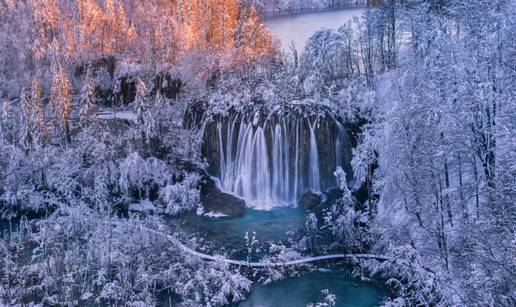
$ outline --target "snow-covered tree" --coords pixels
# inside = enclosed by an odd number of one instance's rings
[[[33,111],[33,119],[32,119],[35,124],[34,130],[35,138],[39,144],[44,144],[47,136],[47,127],[42,99],[42,90],[41,85],[37,77],[34,75],[32,79],[32,84],[31,95]]]
[[[149,100],[147,87],[144,82],[140,79],[137,80],[136,92],[135,103],[134,101],[135,106],[134,110],[136,114],[139,124],[143,125],[144,121],[145,112],[146,112],[150,105]]]
[[[200,177],[195,174],[191,174],[186,176],[182,182],[166,185],[160,192],[160,198],[164,205],[164,213],[174,215],[197,208],[200,204],[200,191],[198,187]]]
[[[84,82],[83,87],[80,94],[80,119],[82,124],[85,125],[91,121],[95,119],[96,115],[97,108],[96,101],[96,84],[92,74],[91,68],[89,68],[86,74]]]
[[[317,216],[313,213],[309,213],[307,217],[306,216],[305,226],[307,233],[308,231],[309,243],[310,249],[312,250],[312,254],[315,250],[315,239],[317,234],[318,228],[318,221]]]
[[[20,115],[20,138],[19,142],[22,147],[27,151],[31,149],[34,145],[35,141],[34,133],[36,124],[34,121],[34,108],[33,101],[29,95],[29,91],[25,88],[23,88],[20,97],[21,112]]]
[[[11,102],[7,99],[2,99],[2,112],[1,123],[2,129],[1,129],[3,141],[8,144],[13,144],[17,141],[18,135],[16,124],[16,119],[14,115],[14,110],[12,109]]]
[[[52,55],[52,61],[51,70],[52,80],[50,100],[54,114],[55,125],[64,141],[69,143],[71,138],[70,131],[69,122],[72,104],[72,100],[71,85],[60,59],[60,46],[56,39],[54,39],[51,49]]]

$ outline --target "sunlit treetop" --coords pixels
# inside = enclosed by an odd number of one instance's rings
[[[28,0],[22,1],[6,1],[0,8],[1,18],[6,19],[10,16],[15,16],[22,8],[32,18],[27,21],[33,28],[33,36],[30,48],[31,58],[36,61],[48,59],[50,48],[55,37],[61,47],[61,55],[69,61],[84,60],[110,55],[119,56],[141,62],[173,63],[183,53],[193,49],[209,50],[215,53],[225,53],[239,48],[250,59],[269,53],[273,47],[271,35],[263,25],[260,15],[252,5],[246,5],[237,0],[75,0],[68,1],[57,0]]]

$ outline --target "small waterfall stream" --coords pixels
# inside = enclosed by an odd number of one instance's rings
[[[254,112],[232,112],[226,116],[215,116],[210,122],[203,124],[204,134],[203,155],[209,163],[209,172],[220,180],[220,184],[223,190],[243,198],[249,207],[267,210],[279,205],[295,205],[304,193],[309,190],[316,192],[324,191],[336,185],[333,173],[338,166],[342,166],[348,171],[351,154],[351,146],[347,131],[337,119],[325,113],[309,116],[271,113],[260,117]]]

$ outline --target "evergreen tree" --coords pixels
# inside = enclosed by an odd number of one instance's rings
[[[135,100],[135,105],[137,120],[138,123],[142,132],[142,136],[145,141],[149,142],[151,137],[155,136],[156,130],[156,121],[153,114],[152,110],[153,104],[148,92],[147,87],[143,81],[140,78],[137,82],[137,92]]]
[[[37,77],[33,75],[32,82],[32,88],[31,95],[33,111],[33,123],[35,123],[34,131],[35,141],[36,143],[41,144],[45,143],[47,135],[47,127],[43,108],[42,97],[42,89],[39,81]]]
[[[148,92],[147,87],[143,81],[139,78],[137,81],[136,90],[136,95],[134,105],[135,103],[135,111],[138,123],[143,126],[144,120],[144,114],[149,105],[148,100]]]
[[[97,108],[96,103],[96,84],[94,79],[92,75],[91,69],[89,68],[86,75],[80,97],[80,115],[81,125],[85,125],[91,121],[95,119],[96,115]]]
[[[21,108],[20,119],[20,138],[19,142],[22,147],[27,151],[33,147],[34,143],[34,117],[33,115],[34,109],[32,100],[26,88],[23,88],[20,97],[20,104]]]
[[[163,131],[163,127],[167,124],[163,122],[167,115],[166,116],[167,101],[161,92],[158,90],[156,94],[154,106],[155,106],[154,115],[156,123],[155,124],[155,130],[156,130],[154,134],[158,136],[159,137],[161,137]]]
[[[242,40],[236,44],[241,45],[245,57],[249,59],[255,59],[261,56],[269,54],[274,50],[275,46],[273,42],[272,35],[264,24],[258,11],[254,6],[249,6],[243,11],[241,16],[242,20],[242,26],[241,35],[237,36]]]
[[[58,130],[58,134],[60,134],[65,142],[69,143],[71,140],[69,124],[72,103],[71,86],[67,75],[60,61],[59,50],[59,44],[55,38],[52,44],[52,57],[51,70],[52,80],[50,100],[54,114],[55,125]]]
[[[2,111],[1,124],[2,128],[1,130],[4,143],[9,144],[14,144],[17,137],[17,132],[16,123],[11,105],[8,99],[4,97],[2,105]]]

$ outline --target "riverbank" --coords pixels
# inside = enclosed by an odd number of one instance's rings
[[[364,4],[358,4],[356,5],[343,5],[336,8],[332,8],[324,7],[304,9],[299,9],[284,11],[274,12],[268,11],[264,13],[264,21],[266,22],[277,18],[281,18],[289,16],[294,16],[308,14],[319,14],[323,13],[336,12],[345,10],[349,10],[358,9],[365,10],[368,6]]]
[[[317,12],[334,11],[356,8],[364,8],[368,6],[366,0],[336,0],[326,2],[320,1],[316,3],[304,3],[300,1],[296,3],[282,3],[281,1],[273,0],[264,0],[260,9],[265,19],[289,15]],[[268,3],[272,1],[274,3]]]

